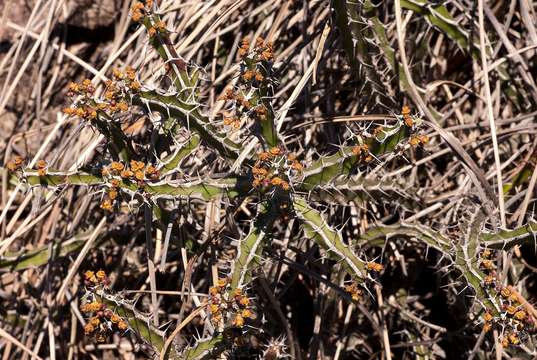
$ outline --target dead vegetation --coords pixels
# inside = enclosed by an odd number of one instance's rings
[[[4,5],[0,35],[0,149],[3,159],[0,217],[0,350],[4,359],[217,359],[438,359],[535,358],[536,231],[534,193],[536,180],[536,10],[529,0],[496,1],[346,0],[318,1],[73,1],[14,1]]]

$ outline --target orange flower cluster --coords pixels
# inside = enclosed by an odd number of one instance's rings
[[[254,79],[259,82],[264,80],[264,77],[262,73],[258,70],[246,70],[242,75],[242,79],[247,82],[249,82],[253,80]]]
[[[245,38],[241,41],[238,53],[241,59],[239,79],[241,80],[235,89],[231,88],[225,90],[218,100],[231,101],[230,107],[233,111],[232,116],[228,116],[224,115],[224,125],[232,126],[236,129],[240,128],[241,123],[238,119],[246,120],[263,121],[272,116],[270,101],[272,91],[272,87],[270,87],[272,70],[271,69],[272,64],[269,61],[273,59],[273,48],[271,43],[267,43],[260,37],[258,37],[252,49],[249,39]]]
[[[48,165],[46,161],[42,159],[40,160],[38,160],[36,164],[38,175],[38,176],[42,177],[46,176]]]
[[[153,180],[157,180],[160,178],[160,174],[159,170],[152,165],[146,165],[143,161],[130,160],[130,167],[124,165],[123,163],[114,161],[111,163],[109,167],[104,167],[101,172],[103,176],[107,177],[112,176],[119,176],[126,180],[130,180],[134,181],[141,182],[148,179]]]
[[[96,107],[92,105],[93,101],[92,100],[95,90],[95,88],[92,83],[90,79],[84,79],[81,83],[71,82],[68,86],[67,97],[81,96],[81,100],[79,104],[71,107],[67,107],[62,110],[67,115],[72,117],[77,116],[83,119],[90,120],[94,120],[97,116],[97,111]]]
[[[303,166],[296,158],[293,154],[289,154],[283,162],[281,158],[285,155],[282,149],[278,147],[273,147],[267,152],[262,152],[258,154],[258,159],[253,168],[252,167],[252,172],[254,179],[252,184],[255,188],[273,186],[278,187],[286,191],[290,189],[289,183],[276,174],[287,173],[289,170],[293,172],[300,172],[303,170]]]
[[[156,35],[158,31],[158,33],[164,33],[166,32],[166,28],[165,23],[159,20],[158,22],[157,22],[152,26],[148,28],[148,33],[150,37],[152,37]]]
[[[14,172],[22,168],[23,162],[24,164],[24,159],[20,156],[16,156],[14,159],[9,161],[6,166],[9,171]]]
[[[502,346],[517,345],[520,343],[520,339],[524,334],[535,330],[535,320],[530,314],[522,303],[524,301],[512,287],[504,287],[497,283],[496,267],[492,259],[493,252],[489,249],[485,249],[480,256],[480,269],[485,274],[484,285],[490,290],[490,295],[500,301],[503,314],[500,318],[494,318],[491,311],[486,311],[483,317],[483,328],[485,332],[490,331],[495,323],[501,322],[501,328],[504,334],[501,339]]]
[[[426,135],[422,135],[424,134],[420,135],[415,135],[411,136],[410,141],[409,139],[409,144],[414,147],[420,145],[426,145],[429,141],[429,137]]]
[[[106,88],[104,95],[104,102],[97,104],[98,109],[103,111],[107,111],[108,113],[113,114],[120,112],[125,112],[129,109],[129,105],[124,99],[125,95],[122,88],[119,83],[111,80],[105,82]]]
[[[84,274],[84,282],[87,287],[96,287],[100,286],[105,287],[109,285],[110,281],[108,277],[104,271],[100,270],[96,272],[87,270]]]
[[[266,61],[266,62],[270,61],[274,59],[273,48],[273,44],[270,42],[265,42],[265,40],[261,37],[257,37],[254,49],[254,54],[255,54],[254,58],[256,62],[261,61]]]
[[[246,57],[248,55],[250,48],[250,43],[248,39],[249,38],[244,38],[241,40],[241,44],[239,48],[239,56],[242,58]]]
[[[242,60],[241,69],[241,79],[247,84],[252,86],[251,82],[255,80],[258,84],[265,81],[270,68],[269,64],[259,65],[257,64],[263,61],[267,62],[273,59],[273,47],[271,43],[265,43],[262,37],[258,37],[252,52],[251,51],[252,57],[247,57],[250,53],[250,45],[248,39],[243,39],[239,50],[239,54]]]
[[[402,107],[401,114],[403,116],[403,120],[406,126],[411,127],[414,125],[414,121],[411,115],[410,116],[411,111],[409,107],[405,105],[405,106]]]
[[[98,342],[104,342],[111,331],[115,331],[122,332],[128,329],[128,324],[119,316],[111,310],[107,308],[106,304],[96,301],[95,301],[81,305],[80,310],[84,313],[93,314],[84,327],[85,334],[89,336],[93,334]]]
[[[78,95],[89,98],[92,97],[95,91],[95,87],[93,85],[91,80],[89,79],[84,79],[81,83],[71,82],[68,85],[68,90],[67,95],[68,97],[72,97]]]
[[[363,294],[362,290],[358,288],[357,284],[353,282],[353,283],[350,284],[345,286],[345,291],[351,295],[353,301],[360,301],[362,298],[362,294]]]
[[[358,161],[367,163],[371,161],[373,158],[369,151],[369,146],[366,144],[360,144],[362,145],[357,145],[353,147],[352,151],[354,155],[358,157]]]
[[[273,51],[273,47],[272,43],[266,41],[261,37],[257,37],[254,48],[253,49],[254,59],[256,62],[261,61],[269,61],[274,58]],[[250,42],[248,38],[244,38],[241,42],[239,49],[239,55],[243,60],[250,54]]]
[[[145,0],[145,4],[141,2],[136,2],[132,5],[131,10],[131,17],[133,21],[138,22],[139,22],[152,11],[153,1],[154,0]]]
[[[209,296],[208,309],[211,314],[211,321],[215,326],[222,325],[226,321],[230,321],[232,326],[240,328],[244,326],[246,319],[250,319],[254,317],[254,314],[251,308],[251,301],[244,293],[242,289],[238,288],[231,290],[229,278],[223,278],[218,280],[217,284],[209,289]]]
[[[135,92],[139,91],[141,87],[140,83],[136,80],[135,70],[129,67],[123,72],[117,69],[113,69],[113,74],[114,80],[107,80],[105,84],[106,88],[104,93],[102,102],[98,102],[93,99],[95,89],[90,80],[86,79],[80,83],[69,83],[67,96],[81,95],[81,97],[74,106],[64,108],[63,111],[67,116],[77,116],[83,119],[92,120],[96,118],[99,111],[103,111],[109,114],[114,114],[120,112],[125,112],[129,109],[129,105],[125,99],[128,92]]]
[[[241,122],[239,117],[237,116],[224,117],[223,124],[228,126],[232,126],[236,129],[240,128],[240,126]]]
[[[224,91],[224,93],[217,99],[223,101],[230,101],[233,103],[233,107],[237,113],[237,114],[233,114],[233,112],[225,111],[222,113],[224,117],[223,123],[228,126],[232,126],[236,129],[240,128],[241,120],[241,116],[239,114],[244,113],[248,114],[252,107],[250,101],[244,97],[241,93],[232,89],[233,88],[229,88]]]
[[[252,106],[249,100],[244,97],[241,93],[237,92],[230,88],[229,88],[225,90],[224,94],[219,97],[218,100],[229,101],[234,101],[236,105],[241,107],[245,110],[249,110]]]
[[[113,161],[108,167],[104,167],[101,171],[103,177],[119,177],[128,181],[136,181],[140,186],[144,184],[145,180],[158,180],[160,177],[160,171],[152,165],[146,165],[143,161],[130,160],[130,167],[125,166],[122,162]],[[119,193],[120,179],[116,178],[112,178],[110,182],[110,186],[106,196],[101,203],[101,208],[108,211],[112,210],[116,199]]]
[[[123,73],[118,69],[113,69],[113,76],[116,81],[122,81],[124,86],[134,92],[138,92],[141,88],[141,84],[136,80],[136,72],[132,67],[128,66]]]
[[[91,106],[87,106],[81,105],[83,106],[67,107],[63,109],[63,113],[71,117],[77,116],[83,119],[90,120],[94,120],[97,116],[97,112],[95,108]]]
[[[368,262],[366,266],[367,270],[370,271],[377,272],[381,272],[383,269],[383,265],[382,265],[378,263],[372,262]]]

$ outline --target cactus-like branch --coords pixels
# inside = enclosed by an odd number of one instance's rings
[[[47,263],[51,259],[50,248],[48,244],[29,251],[24,251],[16,253],[7,253],[0,258],[0,268],[8,268],[12,271],[16,271],[39,267]],[[89,235],[87,233],[78,235],[73,238],[61,243],[55,244],[52,246],[52,250],[55,257],[62,257],[79,250],[83,247]],[[105,239],[101,237],[94,242],[95,247]]]
[[[189,141],[180,148],[176,150],[176,152],[163,160],[164,165],[162,169],[163,175],[167,175],[170,172],[175,170],[178,166],[181,160],[182,160],[192,153],[198,146],[200,142],[200,137],[196,133],[190,137]]]
[[[373,243],[379,239],[399,238],[414,239],[423,243],[451,257],[450,251],[452,250],[452,245],[449,239],[442,235],[438,232],[426,226],[400,223],[396,225],[390,225],[374,227],[361,235],[358,241],[359,244],[364,242]],[[377,245],[383,246],[384,242],[383,241]]]
[[[334,0],[333,4],[335,11],[335,22],[342,36],[344,48],[352,68],[356,73],[362,68],[369,82],[374,97],[391,106],[395,105],[393,99],[385,94],[388,92],[383,88],[381,79],[374,63],[372,57],[376,52],[374,46],[365,38],[364,33],[368,32],[367,25],[358,19],[358,14],[361,10],[362,5],[356,1]]]
[[[153,111],[159,112],[168,116],[180,119],[187,128],[190,128],[199,134],[204,142],[211,147],[215,148],[221,155],[228,159],[237,159],[240,146],[229,139],[225,134],[220,132],[210,123],[209,119],[201,114],[196,103],[190,103],[180,99],[177,96],[160,94],[155,91],[144,91],[133,97],[132,102],[137,105],[142,107],[147,106]]]
[[[180,359],[185,360],[189,360],[214,359],[216,355],[224,351],[228,347],[228,343],[225,339],[223,334],[219,334],[207,340],[202,340],[198,341],[195,345],[188,349],[181,355]]]
[[[340,148],[338,152],[332,155],[322,157],[318,160],[312,163],[304,172],[304,179],[299,190],[308,191],[319,185],[329,184],[337,178],[342,176],[349,175],[354,168],[359,164],[357,157],[353,152],[354,146],[346,146]],[[395,150],[397,146],[409,137],[409,128],[399,122],[395,125],[386,128],[376,137],[366,138],[364,142],[368,147],[370,154],[378,157]]]
[[[310,193],[312,199],[340,203],[345,203],[359,199],[363,201],[371,201],[376,202],[382,200],[384,201],[395,202],[400,206],[411,208],[416,208],[419,203],[419,199],[415,194],[411,194],[404,189],[403,185],[387,180],[367,179],[360,176],[354,176],[350,178],[339,178],[330,183],[331,184],[316,187],[314,192]]]
[[[134,193],[139,192],[149,195],[154,199],[164,198],[188,197],[209,200],[221,195],[225,195],[231,198],[235,197],[240,193],[236,187],[238,181],[233,178],[224,179],[204,182],[200,181],[177,183],[171,183],[163,181],[159,182],[147,183],[141,186],[131,181],[125,180],[120,181],[118,187],[125,191]],[[39,185],[51,187],[66,185],[105,185],[108,183],[100,176],[81,172],[69,173],[50,171],[44,176],[39,176],[35,170],[29,169],[24,169],[24,179],[30,185]]]
[[[264,245],[271,231],[272,227],[277,215],[272,206],[262,203],[259,206],[257,219],[253,221],[249,234],[244,239],[240,240],[238,247],[238,251],[235,262],[233,264],[231,274],[231,289],[242,288],[251,278],[251,272],[254,266],[259,263],[259,259]]]
[[[296,197],[293,201],[294,209],[297,215],[312,231],[318,235],[312,239],[317,241],[320,247],[327,251],[328,256],[344,263],[346,269],[348,269],[351,276],[358,282],[362,282],[366,277],[366,265],[364,261],[360,260],[350,247],[343,242],[341,235],[330,227],[320,212],[310,207],[304,199]]]
[[[164,348],[164,332],[152,327],[150,318],[142,314],[134,308],[135,307],[115,295],[104,293],[100,294],[95,294],[99,301],[105,303],[108,307],[112,309],[120,316],[127,321],[130,329],[157,354]],[[174,360],[180,359],[179,355],[173,347],[169,352],[169,359]]]
[[[517,245],[521,245],[527,242],[535,243],[537,238],[537,222],[531,222],[513,230],[505,230],[494,233],[485,233],[481,234],[481,240],[482,246],[490,248],[507,250]]]
[[[476,298],[482,305],[495,314],[499,314],[499,305],[489,296],[484,284],[484,280],[485,276],[478,266],[476,254],[479,248],[479,234],[473,230],[481,227],[484,217],[476,215],[470,222],[471,233],[465,235],[466,237],[455,243],[436,231],[425,226],[417,225],[400,224],[373,228],[361,236],[359,242],[364,241],[373,242],[379,238],[401,237],[420,241],[442,253],[444,257],[452,262],[455,267],[459,270],[469,286],[474,290]]]

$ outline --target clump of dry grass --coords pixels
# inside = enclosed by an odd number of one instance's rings
[[[227,1],[195,2],[161,1],[128,2],[111,0],[96,7],[77,2],[26,3],[27,22],[13,16],[17,2],[4,9],[0,71],[0,148],[3,158],[0,222],[1,311],[0,346],[4,359],[155,358],[165,359],[254,358],[270,359],[417,358],[535,357],[535,232],[533,189],[537,180],[535,157],[535,10],[529,2],[451,1],[445,4],[420,1]]]

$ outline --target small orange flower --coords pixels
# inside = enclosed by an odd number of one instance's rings
[[[252,169],[253,174],[255,175],[262,176],[266,176],[268,172],[268,170],[267,169],[254,166]]]
[[[123,164],[120,162],[113,161],[110,166],[111,166],[111,169],[118,172],[122,171],[124,168],[124,164]]]
[[[220,278],[219,280],[218,278],[217,285],[218,287],[222,288],[226,286],[228,284],[229,280],[228,278]]]
[[[242,78],[246,81],[251,81],[254,77],[255,76],[255,72],[251,70],[247,70],[242,76]]]
[[[487,275],[484,280],[485,285],[489,286],[493,284],[496,280],[495,276],[493,275]]]
[[[130,85],[130,88],[134,91],[139,91],[141,89],[141,85],[140,83],[136,81],[132,81]]]
[[[412,127],[414,124],[414,120],[409,116],[405,116],[404,119],[405,125],[409,127]]]
[[[266,115],[267,111],[266,107],[264,105],[260,105],[255,108],[255,111],[257,115],[262,116]]]
[[[94,326],[89,323],[84,326],[84,331],[86,335],[88,335],[92,333],[95,329]]]
[[[517,320],[521,320],[521,321],[525,319],[527,315],[525,311],[521,310],[517,311],[514,315],[514,316]]]
[[[95,317],[91,318],[89,323],[95,327],[97,327],[100,323],[100,319],[98,317]]]
[[[429,137],[426,135],[419,135],[419,139],[422,144],[424,145],[428,143],[429,141]]]
[[[142,181],[144,178],[144,173],[141,171],[136,171],[134,175],[137,180]]]
[[[272,185],[277,186],[281,185],[283,181],[280,177],[274,177],[273,179],[272,177],[271,183]]]
[[[233,325],[237,327],[243,327],[244,325],[244,318],[239,314],[237,314],[233,322]]]
[[[90,281],[94,281],[96,280],[95,273],[92,271],[89,270],[84,273],[84,275],[85,279]]]
[[[419,145],[420,141],[418,137],[416,136],[412,136],[409,141],[409,144],[414,147],[415,146]]]
[[[508,307],[507,305],[506,311],[509,315],[513,315],[515,314],[517,310],[515,306],[511,305],[509,305]]]
[[[384,266],[378,263],[373,262],[369,262],[368,264],[367,262],[367,269],[371,271],[378,272],[382,271]]]
[[[241,313],[241,316],[244,318],[251,318],[253,315],[252,311],[248,309],[244,309]]]
[[[511,333],[509,336],[509,342],[514,345],[518,345],[520,342],[519,338],[518,337],[515,333]]]
[[[101,203],[100,207],[104,210],[109,211],[111,211],[113,207],[112,201],[109,199],[104,199]]]
[[[249,301],[248,297],[242,296],[244,297],[241,297],[239,301],[240,305],[245,306],[245,307],[249,305],[250,303],[250,299]]]
[[[134,174],[131,170],[127,169],[122,171],[121,170],[120,176],[123,178],[129,178],[133,176]]]
[[[106,279],[106,273],[102,270],[100,270],[95,274],[97,278],[100,281],[104,281],[102,280]]]
[[[47,167],[47,162],[44,160],[38,160],[36,164],[37,168],[42,169]]]
[[[369,146],[366,144],[362,144],[360,145],[354,146],[352,150],[353,154],[357,156],[364,154],[367,154],[369,151]]]
[[[261,161],[265,161],[269,160],[272,156],[272,154],[268,152],[262,152],[258,154],[258,159]]]
[[[68,85],[68,90],[71,92],[78,92],[80,89],[79,84],[78,84],[74,82],[70,82]]]
[[[294,161],[291,165],[291,166],[293,169],[298,171],[302,171],[304,167],[300,162],[296,161]]]
[[[483,267],[488,270],[492,270],[495,269],[495,266],[492,260],[487,259],[483,259],[481,264],[482,264]]]
[[[210,287],[209,290],[209,294],[212,296],[216,296],[219,292],[219,288],[217,287]]]
[[[157,170],[154,166],[150,165],[148,165],[145,170],[145,174],[150,176],[151,175],[155,174]]]
[[[118,194],[118,192],[116,190],[112,189],[110,191],[109,189],[108,196],[111,200],[115,200],[117,198]]]
[[[25,160],[21,157],[20,156],[16,156],[13,160],[9,161],[6,166],[9,171],[14,171],[20,168],[22,165],[24,161]]]
[[[215,314],[219,312],[220,310],[218,305],[216,304],[210,304],[209,309],[211,313],[211,314]]]
[[[124,112],[126,112],[128,109],[128,104],[124,101],[120,101],[117,106],[119,110],[119,111]]]

